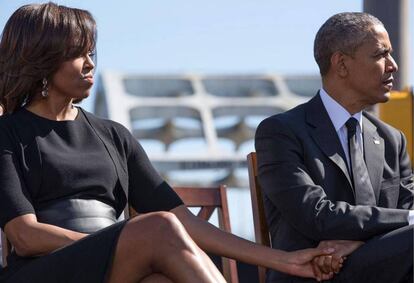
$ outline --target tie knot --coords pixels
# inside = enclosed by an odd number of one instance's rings
[[[357,123],[358,125],[358,120],[356,118],[350,117],[352,118],[349,118],[345,124],[348,130],[348,135],[351,136],[355,135],[356,131]]]

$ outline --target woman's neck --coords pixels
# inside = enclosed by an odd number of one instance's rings
[[[66,101],[55,101],[50,97],[46,98],[36,99],[26,106],[26,109],[42,117],[52,120],[61,121],[70,120],[74,120],[78,113],[78,109],[72,105],[72,100]]]

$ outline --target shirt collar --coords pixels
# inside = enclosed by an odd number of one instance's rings
[[[335,100],[322,88],[321,88],[319,92],[322,102],[337,132],[340,130],[351,116],[347,110]],[[357,119],[360,126],[362,132],[362,111],[355,113],[352,117]]]

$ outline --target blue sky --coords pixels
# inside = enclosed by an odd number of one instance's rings
[[[109,69],[144,74],[189,73],[193,72],[203,74],[248,73],[313,74],[319,72],[312,53],[314,36],[321,24],[329,17],[335,13],[346,11],[362,11],[362,0],[345,1],[341,0],[291,0],[287,1],[265,0],[248,1],[244,0],[231,0],[223,1],[217,0],[203,1],[177,0],[165,1],[161,0],[141,1],[132,0],[114,1],[82,0],[63,0],[56,3],[89,10],[97,20],[99,37],[98,42],[98,70]],[[20,6],[35,1],[7,0],[0,0],[0,31],[14,10]],[[414,3],[410,4],[411,15],[414,15]],[[414,72],[412,72],[410,85],[414,84]],[[411,50],[414,46],[413,37],[411,36]]]

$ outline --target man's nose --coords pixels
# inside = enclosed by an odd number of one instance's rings
[[[387,67],[387,71],[390,72],[397,72],[398,70],[398,66],[393,57],[390,55],[388,59]]]

